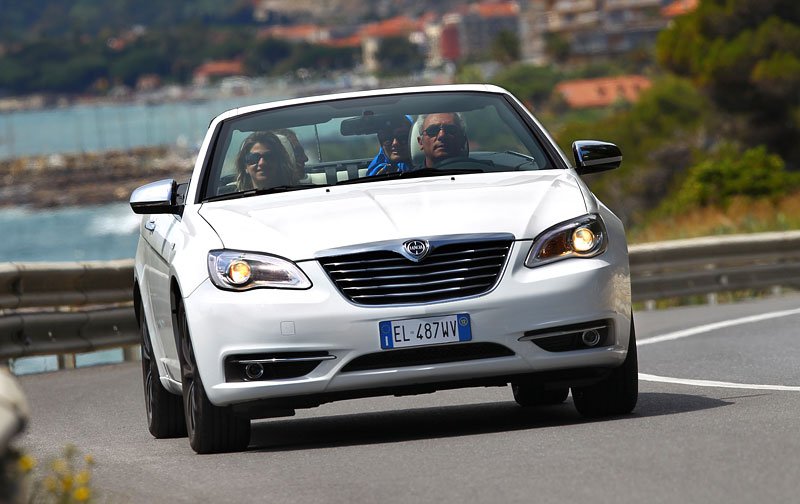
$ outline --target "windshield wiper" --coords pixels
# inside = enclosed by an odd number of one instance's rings
[[[239,198],[259,195],[279,193],[305,189],[316,186],[303,186],[285,185],[283,186],[279,186],[262,189],[252,189],[240,192],[236,192],[209,197],[203,201],[209,202],[220,201]]]

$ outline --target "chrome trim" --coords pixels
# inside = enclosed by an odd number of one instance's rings
[[[323,361],[336,359],[336,356],[332,355],[328,355],[326,356],[307,357],[285,358],[255,359],[241,360],[232,360],[229,362],[236,364],[269,364],[293,362],[300,362]]]
[[[519,337],[517,341],[531,341],[548,337],[561,336],[572,334],[577,334],[585,332],[585,331],[606,329],[610,326],[607,324],[602,325],[586,327],[581,327],[576,329],[570,330],[555,331],[551,332],[533,335]]]
[[[593,160],[585,160],[581,162],[584,167],[589,167],[599,165],[613,163],[622,161],[622,156],[614,156],[616,157],[611,157]]]
[[[403,256],[403,243],[408,239],[402,239],[354,245],[319,251],[314,254],[314,259],[322,259],[329,257],[379,251],[388,251],[397,253]],[[484,233],[479,234],[440,235],[436,236],[423,237],[417,238],[427,240],[430,246],[431,250],[429,254],[436,248],[453,243],[492,241],[506,240],[515,241],[514,235],[510,233]]]

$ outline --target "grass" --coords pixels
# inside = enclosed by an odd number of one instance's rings
[[[736,198],[725,208],[713,207],[695,208],[674,216],[659,217],[653,216],[647,219],[647,223],[630,228],[628,235],[630,243],[641,243],[716,235],[781,231],[800,229],[800,191],[775,200],[764,199],[754,200],[746,198]]]

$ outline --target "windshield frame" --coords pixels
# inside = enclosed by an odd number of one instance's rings
[[[231,199],[265,193],[261,191],[239,191],[229,198],[219,198],[219,194],[210,194],[209,189],[215,176],[221,179],[223,165],[221,158],[231,148],[233,125],[265,114],[284,113],[288,110],[301,108],[306,106],[327,105],[333,108],[345,108],[344,103],[350,103],[347,110],[360,101],[378,104],[382,101],[395,102],[412,95],[423,97],[446,94],[458,99],[464,99],[470,95],[497,98],[503,106],[496,108],[502,119],[502,111],[512,114],[516,120],[509,127],[511,132],[516,132],[518,140],[526,144],[531,141],[546,160],[546,166],[538,170],[564,169],[569,168],[549,136],[521,104],[505,91],[499,88],[484,90],[471,87],[444,86],[437,88],[432,86],[402,90],[387,90],[383,93],[366,92],[362,97],[356,94],[320,96],[307,99],[298,99],[269,103],[234,110],[222,115],[228,116],[217,122],[202,167],[199,190],[195,194],[195,202],[200,203]],[[298,185],[298,190],[330,187],[338,183]],[[349,114],[333,115],[331,119],[353,117]],[[353,183],[353,179],[339,182],[340,183]],[[388,179],[377,178],[375,182]],[[479,106],[471,110],[480,110]],[[324,161],[315,166],[324,165]],[[446,169],[442,175],[448,174]]]

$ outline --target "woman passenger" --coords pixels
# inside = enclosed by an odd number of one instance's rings
[[[298,181],[295,168],[281,142],[275,134],[267,132],[254,132],[244,140],[236,159],[237,174],[236,179],[237,190],[242,191],[252,189],[265,189],[282,186],[292,186]]]

